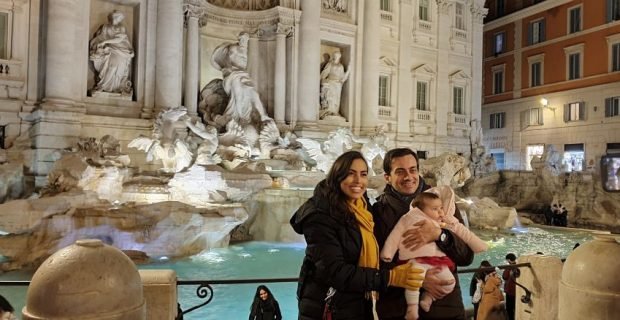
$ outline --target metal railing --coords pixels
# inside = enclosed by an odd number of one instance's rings
[[[177,286],[182,286],[199,285],[196,289],[196,296],[204,301],[196,305],[185,310],[180,310],[177,319],[182,319],[183,315],[189,313],[205,306],[211,302],[214,296],[214,291],[212,285],[233,285],[240,284],[269,283],[298,282],[298,277],[293,278],[278,278],[256,279],[217,280],[177,280]],[[531,263],[519,263],[521,264],[501,265],[492,267],[474,268],[466,268],[457,270],[457,273],[461,274],[466,273],[474,273],[480,271],[493,271],[497,268],[502,269],[506,269],[526,267],[531,268]],[[0,287],[5,286],[28,286],[31,281],[0,281]],[[523,289],[526,294],[521,297],[521,301],[528,304],[531,300],[531,291],[515,281],[515,284]]]

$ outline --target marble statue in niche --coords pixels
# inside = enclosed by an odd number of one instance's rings
[[[219,46],[215,49],[211,59],[212,65],[217,69],[222,71],[223,79],[223,86],[224,90],[230,99],[223,115],[233,120],[242,125],[247,124],[251,121],[253,116],[257,116],[259,121],[266,121],[271,119],[267,114],[256,89],[255,84],[246,70],[247,66],[247,48],[250,35],[246,32],[240,32],[238,43],[226,43]]]
[[[219,133],[219,143],[222,148],[228,148],[235,157],[241,154],[245,154],[252,158],[269,158],[272,147],[284,147],[279,144],[280,133],[273,119],[269,117],[262,103],[255,85],[247,70],[247,61],[249,34],[245,32],[240,32],[237,42],[227,42],[216,47],[211,57],[211,63],[214,68],[221,71],[223,79],[215,79],[211,81],[201,90],[199,106],[204,122],[217,128]],[[270,149],[263,147],[269,145]]]
[[[347,8],[347,0],[322,0],[322,5],[324,9],[328,9],[333,10],[340,13],[345,13]]]
[[[89,58],[93,63],[94,68],[96,72],[96,83],[90,92],[94,96],[99,92],[104,92],[118,94],[125,96],[131,96],[133,92],[133,86],[130,75],[134,51],[127,34],[126,29],[122,24],[125,17],[122,12],[115,10],[108,15],[108,23],[101,25],[90,42],[89,47]]]
[[[330,60],[326,64],[321,71],[320,110],[319,115],[320,119],[325,119],[328,117],[332,117],[343,118],[340,112],[341,98],[342,89],[344,82],[346,82],[349,76],[349,68],[345,71],[344,67],[340,61],[342,52],[338,51],[333,52]]]

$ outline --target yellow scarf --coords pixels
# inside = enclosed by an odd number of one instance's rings
[[[373,216],[367,209],[367,205],[365,200],[363,197],[350,202],[348,203],[354,213],[360,227],[362,238],[362,247],[358,264],[358,266],[379,269],[379,251],[377,242],[373,232],[374,226]]]

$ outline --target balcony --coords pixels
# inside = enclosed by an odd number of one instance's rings
[[[387,21],[392,22],[393,20],[393,16],[392,12],[386,11],[381,11],[380,13],[381,19]]]
[[[392,118],[392,107],[388,106],[379,106],[378,113],[379,116],[381,117]]]
[[[413,114],[413,119],[417,122],[429,122],[434,123],[435,119],[433,113],[433,112],[426,110],[420,110],[414,109]]]

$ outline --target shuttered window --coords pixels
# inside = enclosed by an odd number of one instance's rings
[[[419,11],[418,16],[419,14],[419,19],[425,21],[429,21],[429,0],[420,0],[419,3]]]
[[[417,93],[416,102],[416,109],[426,111],[428,106],[427,105],[427,90],[428,86],[426,82],[418,81],[417,84],[416,95]]]
[[[569,71],[568,76],[569,80],[577,79],[581,77],[580,54],[581,53],[574,53],[569,55],[569,62],[568,60],[569,66],[568,64]]]
[[[521,128],[522,130],[530,126],[544,125],[543,124],[542,109],[540,108],[531,108],[526,110],[525,110],[520,113],[521,121]]]
[[[494,113],[490,115],[490,129],[494,129],[503,128],[505,127],[505,112],[500,112],[502,113]]]
[[[581,7],[576,7],[569,10],[569,33],[575,33],[581,31]]]
[[[574,102],[564,105],[564,122],[578,121],[582,121],[585,120],[585,103],[583,102]]]
[[[531,45],[539,43],[545,41],[545,20],[544,19],[531,22],[528,26],[528,44]]]
[[[605,117],[615,117],[620,115],[620,97],[611,97],[605,99]]]

